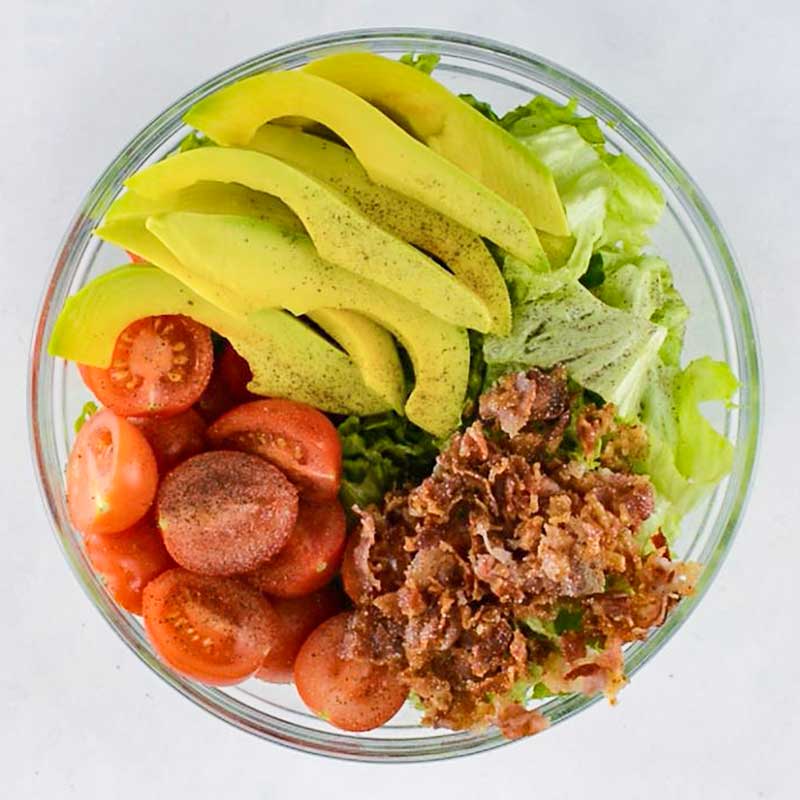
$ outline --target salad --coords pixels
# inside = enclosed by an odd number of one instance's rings
[[[680,561],[671,550],[684,518],[732,468],[733,448],[700,411],[705,402],[731,403],[738,383],[726,364],[704,357],[684,363],[683,334],[690,312],[648,237],[665,206],[660,191],[638,163],[609,149],[597,120],[542,96],[501,115],[473,95],[454,95],[433,77],[437,56],[382,57],[353,51],[320,58],[295,71],[261,73],[224,88],[198,102],[184,118],[193,129],[174,154],[133,174],[94,233],[128,253],[129,261],[92,280],[65,303],[51,335],[50,354],[76,363],[93,398],[83,409],[66,469],[67,503],[89,560],[120,607],[140,617],[155,653],[175,672],[210,685],[230,685],[250,679],[293,683],[308,708],[339,729],[364,732],[388,722],[407,701],[419,709],[422,724],[459,730],[495,725],[510,739],[532,734],[548,726],[535,701],[566,692],[615,696],[625,683],[623,647],[648,636],[694,588],[703,565]]]

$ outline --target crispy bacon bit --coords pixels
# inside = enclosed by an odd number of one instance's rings
[[[657,533],[652,540],[654,550],[646,556],[637,538],[640,525],[653,513],[654,495],[649,479],[625,469],[595,468],[557,454],[571,417],[565,371],[558,367],[547,374],[536,369],[506,377],[480,399],[480,418],[440,454],[433,474],[415,488],[387,496],[381,507],[362,510],[354,561],[365,592],[344,643],[345,652],[396,665],[425,708],[423,723],[460,729],[496,724],[511,738],[538,732],[548,721],[510,698],[513,685],[529,679],[531,663],[542,669],[541,681],[552,691],[604,692],[612,701],[624,681],[622,645],[645,636],[696,583],[698,566],[670,561],[666,540]],[[635,451],[636,428],[616,424],[612,407],[584,407],[575,429],[587,460],[599,451],[601,464],[621,462]],[[569,629],[558,628],[560,610],[568,610]],[[604,462],[604,454],[613,443],[619,443]]]
[[[600,408],[590,403],[582,409],[576,422],[576,433],[585,457],[589,459],[595,455],[599,441],[611,431],[613,425],[616,410],[613,404],[607,404]]]
[[[538,711],[534,709],[526,709],[518,703],[504,705],[496,714],[495,722],[504,736],[509,739],[516,739],[535,734],[540,732],[549,726],[549,721]]]
[[[501,430],[510,437],[514,437],[531,423],[554,420],[569,410],[569,398],[566,381],[566,371],[560,365],[549,374],[533,369],[525,373],[521,372],[505,376],[489,391],[479,399],[479,416],[486,420],[496,420]]]

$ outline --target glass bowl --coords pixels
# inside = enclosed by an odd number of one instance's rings
[[[675,281],[693,313],[687,332],[686,357],[707,354],[729,362],[742,383],[736,407],[716,409],[712,421],[736,443],[735,465],[730,475],[686,523],[675,550],[683,558],[701,561],[705,566],[696,595],[680,603],[663,627],[626,650],[627,671],[632,674],[655,655],[698,604],[729,549],[747,497],[759,431],[760,383],[756,335],[747,295],[725,234],[702,193],[660,141],[624,107],[587,81],[531,53],[474,36],[428,30],[388,29],[346,32],[307,40],[257,56],[216,76],[171,105],[136,135],[101,175],[78,210],[61,245],[42,300],[33,339],[30,374],[30,420],[33,452],[43,497],[65,557],[98,611],[145,664],[183,695],[216,716],[265,739],[312,753],[368,761],[423,761],[477,753],[506,743],[496,730],[457,733],[418,727],[418,714],[408,706],[388,725],[370,733],[354,735],[339,732],[307,712],[291,686],[271,685],[254,680],[230,689],[211,688],[177,676],[156,659],[138,618],[118,608],[88,564],[78,536],[67,519],[63,469],[73,436],[73,423],[88,396],[74,366],[48,356],[45,349],[56,317],[66,298],[93,277],[124,260],[122,252],[92,237],[92,230],[131,173],[173,151],[187,131],[181,116],[197,101],[221,87],[260,71],[295,68],[315,57],[335,51],[365,49],[396,57],[407,51],[435,52],[442,57],[435,76],[457,92],[470,92],[502,112],[540,93],[561,101],[576,97],[581,110],[600,118],[611,149],[624,152],[646,167],[663,191],[668,208],[653,237],[654,248],[673,266]],[[594,700],[581,696],[564,696],[544,702],[541,709],[554,725],[588,707]]]

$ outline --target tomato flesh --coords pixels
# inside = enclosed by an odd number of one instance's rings
[[[173,315],[144,318],[129,325],[119,336],[114,348],[111,367],[103,368],[80,365],[80,371],[86,385],[104,405],[123,416],[175,415],[191,407],[202,394],[208,383],[213,365],[213,352],[210,333],[206,327],[184,316]]]
[[[165,572],[146,586],[143,598],[143,613],[146,633],[160,659],[180,674],[212,685],[228,685],[240,682],[254,675],[277,638],[278,620],[268,600],[254,588],[239,579],[199,575],[177,568]]]
[[[309,708],[335,726],[348,731],[365,731],[379,727],[392,718],[402,706],[407,696],[407,689],[396,671],[389,666],[377,665],[363,659],[344,659],[339,655],[351,613],[345,612],[325,621],[311,633],[301,648],[295,660],[294,677],[298,693]]]
[[[140,520],[151,506],[156,492],[158,477],[156,461],[152,449],[143,434],[130,422],[105,409],[96,413],[86,421],[76,438],[69,456],[66,475],[68,510],[73,526],[84,534],[110,534],[124,531]]]
[[[292,681],[294,663],[298,652],[309,635],[319,624],[343,610],[345,601],[340,590],[331,584],[324,588],[305,597],[292,599],[270,598],[272,604],[279,621],[279,635],[273,647],[267,654],[256,676],[264,681],[276,683],[288,683]]]
[[[240,405],[220,417],[208,430],[209,439],[213,447],[241,450],[255,454],[275,464],[295,483],[306,498],[319,502],[333,500],[338,492],[341,479],[341,446],[335,427],[323,413],[307,405],[280,398],[270,398]]]
[[[256,456],[233,451],[214,451],[195,456],[185,461],[165,476],[159,488],[157,502],[157,518],[167,549],[176,562],[187,569],[206,575],[233,575],[251,571],[278,553],[288,540],[297,520],[298,502],[296,489],[277,468]]]
[[[142,614],[142,595],[147,584],[164,572],[176,566],[167,552],[155,523],[150,518],[146,518],[129,529],[112,535],[89,534],[84,537],[84,544],[87,556],[93,567],[103,578],[108,590],[117,603],[130,612],[138,615]]]
[[[165,473],[186,459],[203,451],[206,444],[206,423],[196,410],[191,409],[171,417],[130,417],[129,421],[141,431],[152,447],[160,474]]]
[[[268,594],[283,598],[294,598],[309,594],[327,584],[338,571],[345,545],[346,533],[345,515],[340,503],[336,501],[320,505],[301,501],[296,524],[285,545],[278,554],[248,576],[257,587]]]

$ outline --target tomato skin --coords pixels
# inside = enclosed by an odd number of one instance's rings
[[[351,613],[345,612],[327,620],[314,630],[302,646],[295,660],[294,677],[297,690],[305,704],[313,711],[340,729],[356,732],[377,728],[392,718],[402,706],[407,696],[407,690],[396,671],[389,666],[377,665],[362,659],[341,659],[339,652]]]
[[[142,615],[142,595],[147,584],[164,572],[176,566],[166,549],[155,523],[148,517],[126,530],[112,535],[89,534],[84,537],[84,544],[87,556],[93,567],[104,579],[107,588],[116,602],[128,611],[138,615]]]
[[[143,614],[146,633],[159,658],[178,673],[210,685],[229,685],[238,683],[254,675],[275,641],[279,623],[274,611],[266,598],[251,586],[235,578],[198,575],[179,568],[166,571],[146,586],[143,597]]]
[[[291,599],[269,598],[280,622],[278,639],[273,647],[267,654],[256,676],[263,681],[276,683],[290,683],[293,678],[293,669],[296,656],[306,639],[315,628],[324,621],[342,611],[345,606],[345,599],[337,586],[330,585],[305,597]]]
[[[304,497],[317,503],[336,499],[341,480],[341,445],[335,427],[323,413],[307,405],[280,398],[270,398],[243,404],[226,413],[210,426],[208,434],[212,446],[240,450],[258,455],[279,467],[297,485]]]
[[[296,524],[286,543],[279,553],[247,576],[260,590],[270,595],[283,598],[295,598],[310,594],[328,583],[338,571],[345,545],[346,533],[346,522],[343,509],[338,501],[324,504],[313,504],[303,500],[299,507]]]
[[[195,409],[208,425],[237,405],[237,401],[231,396],[221,374],[219,357],[215,363],[209,382],[203,392],[194,405]]]
[[[223,383],[229,394],[238,404],[258,399],[258,396],[248,390],[247,386],[253,378],[252,372],[247,361],[237,353],[230,343],[226,343],[218,359],[218,366]]]
[[[204,451],[206,444],[206,424],[198,412],[191,409],[171,417],[130,417],[129,421],[141,431],[152,447],[160,474],[164,474],[186,459]]]
[[[170,416],[186,410],[198,400],[209,381],[213,365],[213,351],[209,329],[188,318],[177,314],[144,318],[129,325],[118,337],[113,353],[111,366],[107,368],[78,365],[81,375],[86,385],[103,404],[121,416]]]
[[[234,575],[251,571],[278,553],[291,535],[297,519],[298,501],[296,489],[278,469],[256,456],[234,451],[212,451],[195,456],[183,462],[164,477],[158,490],[157,505],[157,521],[170,555],[183,567],[197,573],[209,575]]]
[[[156,493],[158,478],[156,462],[152,449],[142,433],[134,425],[104,408],[87,420],[76,437],[68,461],[66,475],[68,512],[73,526],[84,534],[114,534],[130,528],[144,516],[151,506]]]

